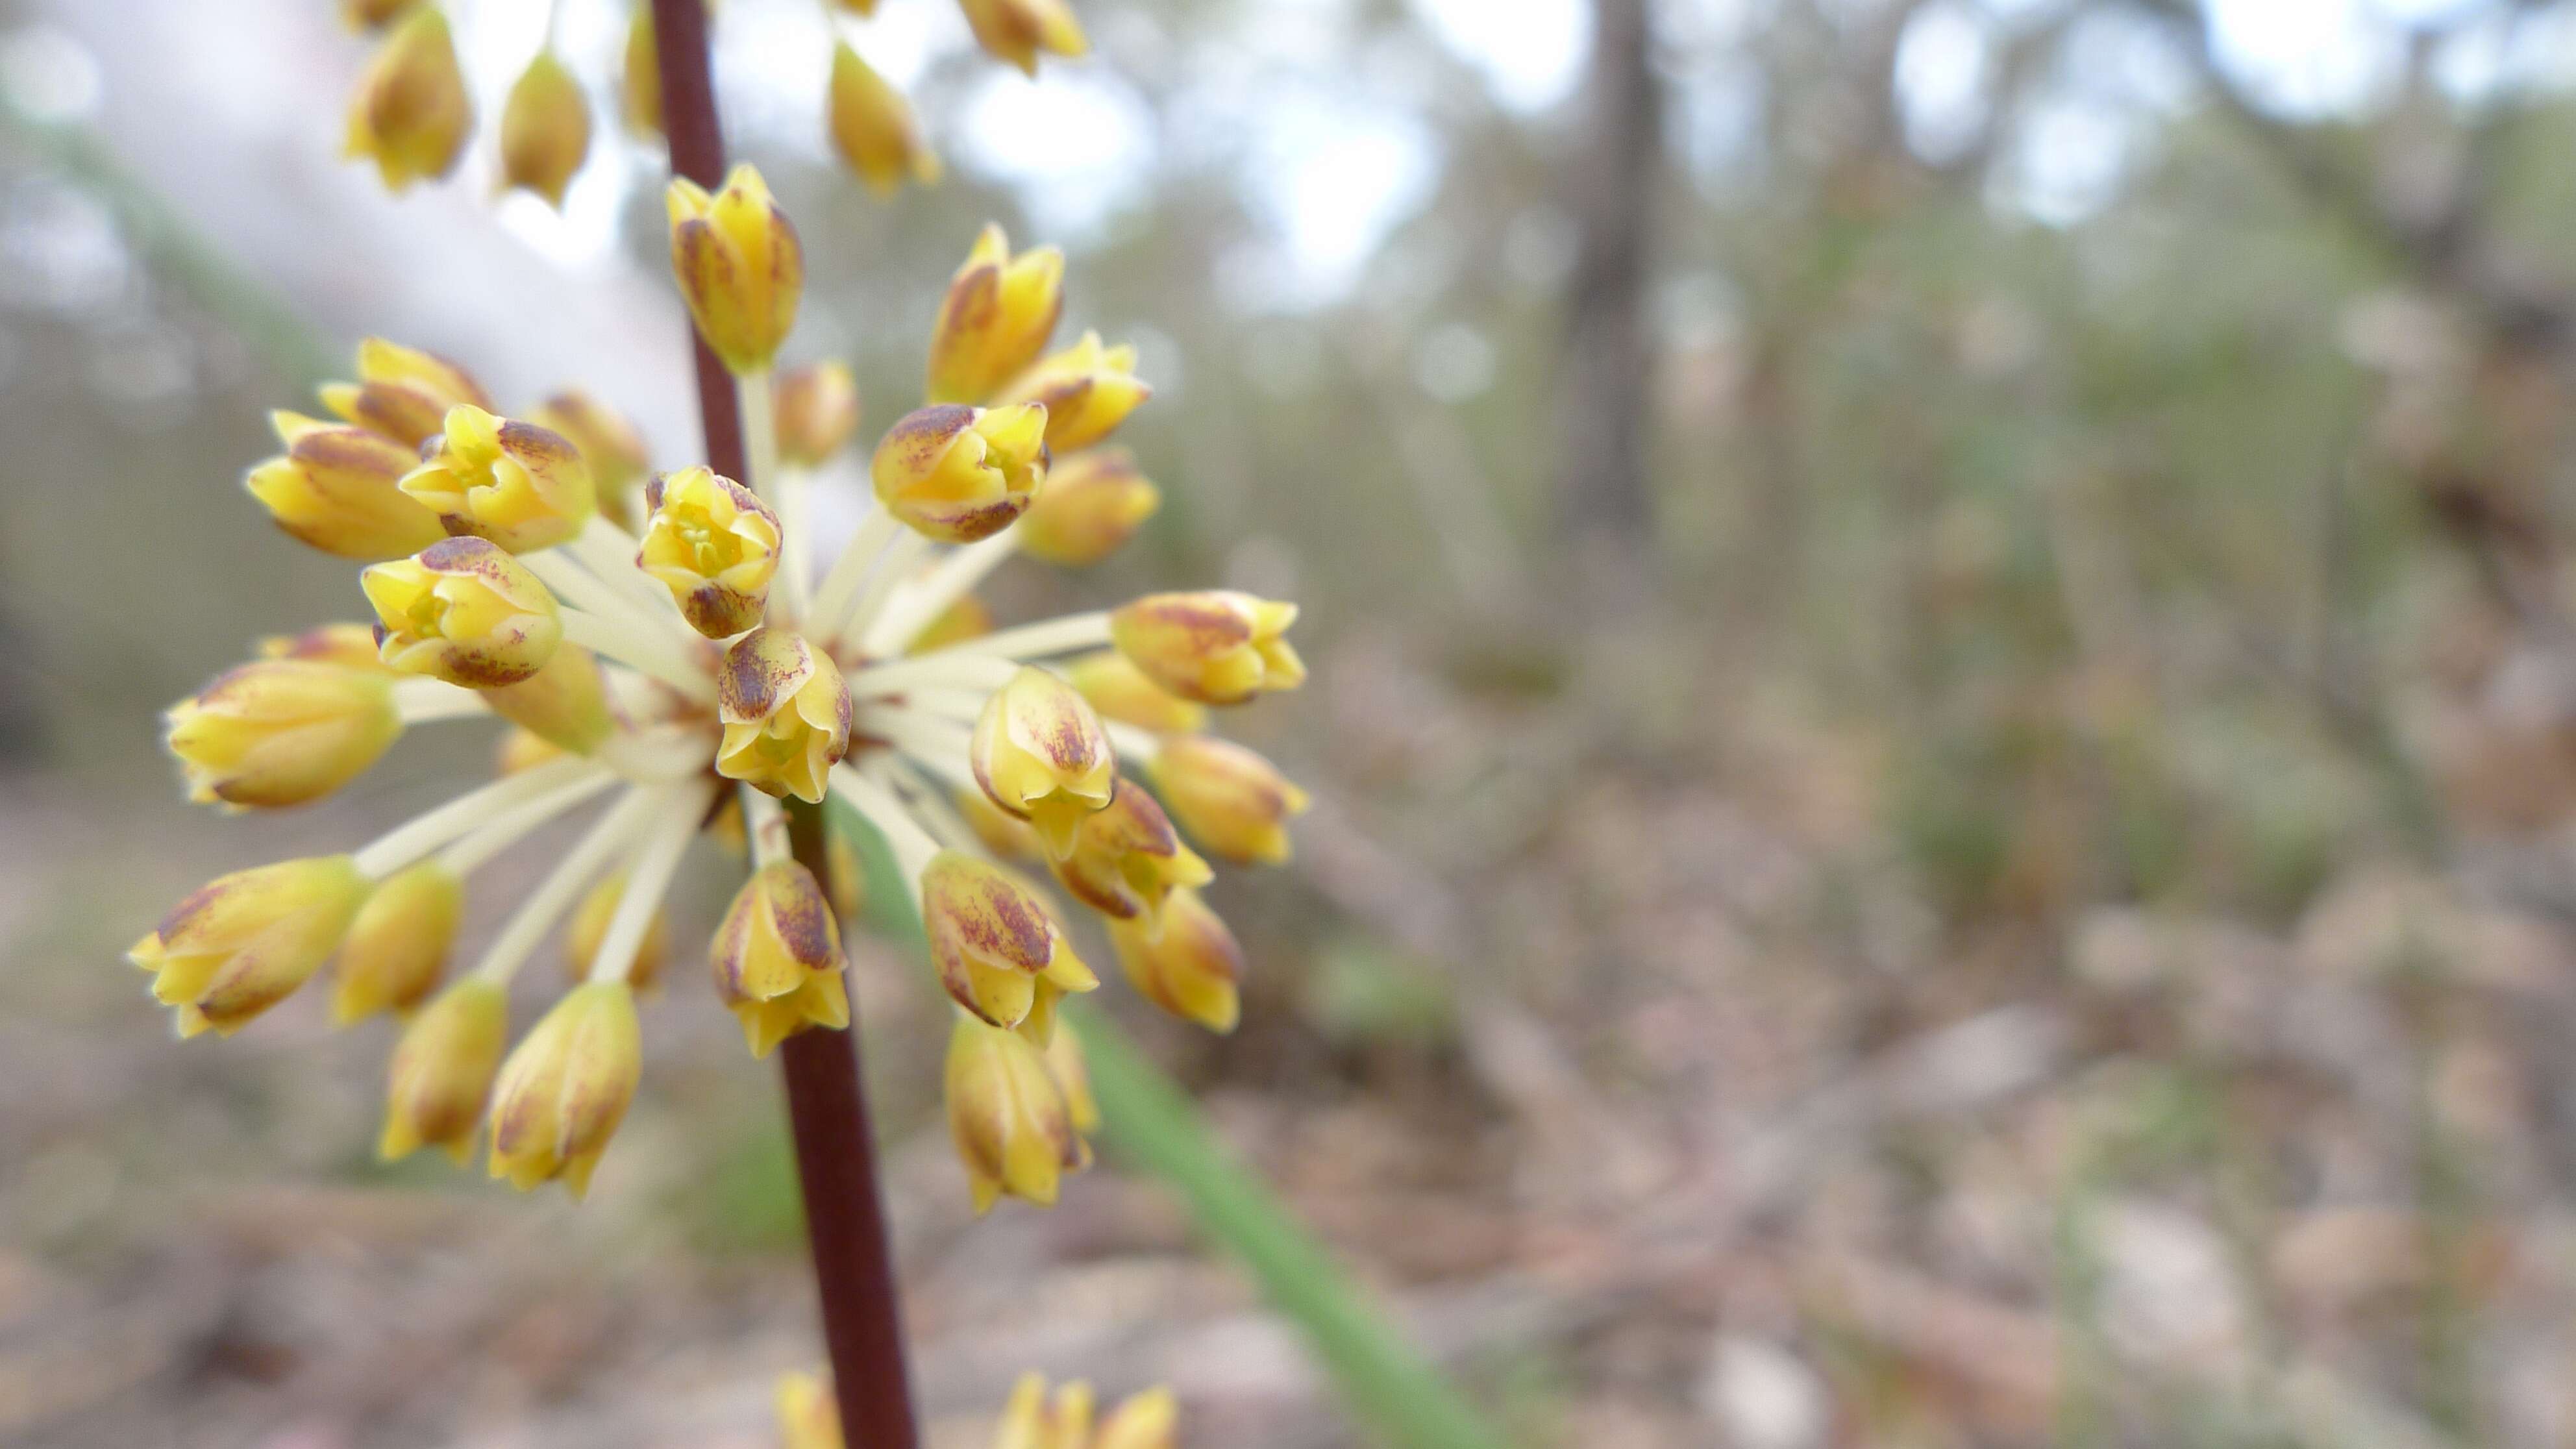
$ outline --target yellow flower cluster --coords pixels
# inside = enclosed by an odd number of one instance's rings
[[[1051,1395],[1041,1374],[1024,1374],[1015,1386],[991,1441],[992,1449],[1176,1449],[1178,1442],[1178,1401],[1168,1388],[1157,1387],[1132,1395],[1101,1418],[1091,1385],[1077,1381],[1058,1386]],[[776,1388],[775,1403],[782,1449],[844,1449],[844,1438],[828,1383],[818,1374],[783,1375]]]

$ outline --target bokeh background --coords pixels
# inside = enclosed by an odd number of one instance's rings
[[[831,167],[818,122],[827,49],[813,0],[724,0],[717,64],[731,142],[764,167],[806,235],[814,277],[792,355],[852,358],[879,428],[911,398],[936,290],[986,217],[1071,253],[1069,324],[1136,340],[1159,396],[1125,431],[1168,504],[1127,555],[1082,576],[1018,566],[995,585],[1007,617],[1201,580],[1299,598],[1314,683],[1237,717],[1239,732],[1316,790],[1295,866],[1220,891],[1255,960],[1244,1029],[1217,1042],[1123,1009],[1226,1135],[1481,1404],[1532,1447],[2576,1444],[2576,633],[2558,537],[2576,500],[2576,6],[2554,0],[1077,0],[1099,54],[1027,81],[978,58],[945,0],[886,0],[860,43],[917,102],[953,179],[880,204]],[[176,1044],[118,953],[185,889],[223,868],[361,838],[490,747],[430,730],[338,801],[283,817],[218,822],[178,802],[154,714],[266,634],[354,611],[349,567],[292,547],[239,492],[264,422],[372,331],[465,360],[509,407],[576,379],[640,416],[661,464],[695,461],[681,315],[662,271],[658,152],[613,134],[560,215],[491,193],[489,131],[456,180],[394,200],[338,155],[340,104],[365,57],[323,0],[0,0],[0,984],[0,1442],[55,1446],[761,1445],[770,1376],[817,1353],[776,1089],[682,969],[649,1021],[645,1095],[582,1208],[371,1155],[384,1027],[333,1034],[307,998],[232,1040]],[[940,1445],[975,1443],[1018,1369],[1183,1389],[1197,1446],[1361,1443],[1298,1339],[1150,1178],[1098,1169],[1054,1212],[971,1217],[937,1117],[938,1004],[903,959],[858,959],[923,1389]],[[455,0],[483,114],[536,45],[541,6]],[[623,3],[562,0],[566,51],[599,97],[612,94]],[[679,913],[692,940],[725,889],[710,870]]]

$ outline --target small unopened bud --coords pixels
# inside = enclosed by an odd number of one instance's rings
[[[1043,669],[1025,665],[983,703],[973,733],[968,757],[976,780],[992,802],[1007,813],[1029,820],[1056,859],[1069,855],[1085,816],[1108,805],[1116,782],[1115,761],[1105,729],[1092,707],[1070,685]]]
[[[413,449],[441,432],[448,411],[460,404],[488,408],[491,401],[475,379],[454,363],[431,353],[373,337],[362,340],[357,353],[358,381],[324,384],[317,393],[326,407],[343,420]],[[406,459],[406,466],[417,461],[415,456]]]
[[[866,903],[865,873],[857,852],[842,832],[835,830],[828,833],[827,854],[829,869],[828,893],[837,919],[846,926],[861,917]]]
[[[666,195],[674,273],[701,335],[720,360],[736,375],[766,370],[793,323],[804,280],[804,262],[797,232],[772,197],[756,167],[737,164],[720,190],[712,195],[684,177],[671,180]]]
[[[559,1177],[577,1199],[584,1194],[593,1170],[629,1106],[641,1074],[640,1030],[632,990],[624,981],[589,982],[568,992],[507,1056],[493,1094],[489,1172],[524,1191]]]
[[[379,883],[357,914],[338,956],[331,1006],[333,1023],[345,1026],[380,1012],[409,1012],[435,990],[463,915],[463,883],[454,872],[433,858],[400,871]]]
[[[586,649],[567,645],[559,647],[534,676],[515,684],[485,689],[480,694],[485,705],[494,713],[567,753],[587,755],[598,751],[616,728],[604,676],[594,656]]]
[[[1143,996],[1168,1012],[1219,1033],[1232,1032],[1240,1016],[1239,984],[1243,962],[1241,949],[1221,919],[1190,890],[1174,890],[1157,916],[1107,922],[1109,933],[1129,983]]]
[[[827,791],[829,770],[847,753],[854,711],[841,674],[828,655],[794,631],[760,627],[732,643],[718,672],[718,712],[723,731],[715,763],[719,773],[772,795],[819,803]]]
[[[921,877],[922,917],[932,955],[947,992],[959,1005],[994,1026],[1017,1027],[1036,1009],[1041,981],[1062,991],[1081,992],[1096,988],[1098,978],[1081,962],[1043,902],[1003,868],[953,850],[935,856]]]
[[[1264,600],[1233,590],[1148,594],[1113,612],[1112,637],[1116,647],[1159,686],[1182,697],[1217,706],[1244,703],[1258,693],[1294,689],[1306,679],[1303,663],[1282,635],[1299,613],[1295,604]]]
[[[369,672],[391,674],[378,655],[373,626],[344,622],[321,625],[298,634],[269,636],[260,640],[260,654],[266,659],[329,664]]]
[[[983,1214],[1004,1194],[1047,1206],[1057,1199],[1061,1176],[1084,1166],[1089,1154],[1038,1048],[1020,1034],[960,1015],[953,1030],[945,1072],[946,1111],[953,1142],[966,1171],[976,1211]]]
[[[593,481],[579,451],[562,435],[530,423],[502,418],[466,403],[447,412],[442,433],[421,464],[401,478],[401,490],[439,515],[448,533],[484,538],[513,553],[533,552],[565,542],[581,531],[596,510]]]
[[[1064,256],[1055,246],[1040,247],[1012,256],[1004,230],[989,224],[979,235],[964,264],[952,279],[934,325],[928,364],[926,397],[933,404],[984,404],[1040,357],[1061,313]]]
[[[253,661],[225,672],[196,695],[173,706],[165,715],[167,747],[181,764],[189,798],[199,803],[220,803],[237,808],[277,808],[305,803],[332,793],[373,765],[404,730],[389,674],[297,659]]]
[[[1167,739],[1148,767],[1167,807],[1194,839],[1209,851],[1238,864],[1283,864],[1293,853],[1285,821],[1305,811],[1312,802],[1307,792],[1285,778],[1269,760],[1246,747],[1219,739],[1193,736]]]
[[[1004,388],[1000,401],[1044,403],[1048,411],[1047,441],[1051,450],[1065,454],[1095,444],[1119,426],[1127,416],[1151,396],[1152,388],[1134,375],[1136,350],[1131,344],[1105,348],[1097,331],[1087,331],[1076,344],[1040,360]]]
[[[899,420],[880,442],[870,468],[877,499],[901,521],[926,536],[943,542],[966,543],[989,537],[1019,518],[1030,506],[1046,476],[1048,458],[1043,439],[1045,420],[1044,408],[1033,404],[985,410],[956,404],[921,408]]]
[[[1077,454],[1051,466],[1045,484],[1022,521],[1018,537],[1021,550],[1042,561],[1068,568],[1094,564],[1125,544],[1160,505],[1160,490],[1137,469],[1131,456],[1120,448]]]
[[[792,1373],[779,1377],[774,1396],[774,1408],[780,1431],[782,1449],[846,1449],[831,1386],[821,1375]]]
[[[349,111],[344,154],[372,160],[388,190],[402,192],[415,180],[445,176],[462,153],[471,123],[471,106],[447,19],[435,4],[420,4],[394,27],[371,62]]]
[[[504,734],[495,747],[495,767],[497,775],[505,777],[566,756],[569,752],[524,728],[513,728]]]
[[[393,668],[479,689],[519,683],[538,674],[561,644],[561,623],[555,598],[527,567],[492,543],[476,537],[458,537],[431,546],[414,557],[375,565],[361,572],[360,586],[378,615],[380,656]]]
[[[861,403],[855,376],[847,363],[833,360],[785,370],[776,379],[774,408],[780,458],[790,466],[811,469],[824,465],[848,443],[861,421]]]
[[[288,413],[274,418],[288,450],[249,469],[244,485],[284,532],[313,547],[346,558],[373,561],[413,553],[447,535],[433,512],[400,490],[399,481],[418,461],[405,446],[357,426],[334,426]]]
[[[629,130],[643,135],[662,136],[665,125],[656,33],[650,4],[638,4],[630,21],[623,52],[621,75],[621,112]]]
[[[443,1149],[461,1165],[467,1158],[507,1042],[507,1001],[503,986],[481,976],[469,976],[450,986],[407,1022],[390,1058],[385,1119],[377,1147],[381,1160],[400,1160],[425,1145]]]
[[[559,209],[567,186],[584,162],[591,140],[591,122],[586,96],[568,67],[549,50],[537,55],[511,87],[502,113],[500,137],[503,184],[531,190]]]
[[[912,109],[902,94],[874,70],[845,41],[835,47],[829,85],[828,133],[835,151],[877,196],[892,195],[908,178],[924,185],[935,184],[942,176],[942,164],[927,145]]]
[[[1122,776],[1108,805],[1082,819],[1071,854],[1053,863],[1057,878],[1071,895],[1106,915],[1122,919],[1151,918],[1174,888],[1193,888],[1206,884],[1214,875],[1205,861],[1181,842],[1168,817],[1149,792]]]
[[[530,413],[528,421],[565,437],[579,452],[590,473],[599,511],[619,527],[632,529],[637,521],[632,493],[648,469],[648,456],[642,439],[629,419],[580,390],[570,389],[551,395]]]
[[[839,935],[833,908],[809,870],[794,861],[780,861],[756,871],[737,892],[713,938],[710,957],[718,994],[739,1019],[754,1057],[764,1057],[788,1036],[815,1024],[838,1030],[850,1023]]]
[[[568,980],[577,985],[586,980],[627,886],[627,875],[618,870],[600,881],[588,891],[565,925],[561,941],[564,968]],[[648,991],[655,986],[671,954],[672,929],[666,909],[657,902],[624,980],[637,991]]]
[[[1088,53],[1088,43],[1066,0],[962,0],[962,6],[979,45],[988,53],[1034,76],[1039,52],[1075,59]]]
[[[1164,734],[1195,732],[1206,727],[1208,708],[1194,701],[1183,699],[1163,689],[1114,648],[1078,657],[1064,667],[1068,679],[1104,718]]]
[[[154,974],[154,998],[174,1008],[179,1035],[190,1038],[209,1028],[226,1036],[292,993],[322,966],[346,935],[368,893],[370,883],[349,855],[299,859],[231,873],[215,880],[186,898],[127,954],[133,964]]]
[[[637,557],[638,567],[667,588],[690,625],[708,638],[725,639],[759,624],[778,565],[782,526],[774,511],[747,488],[702,466],[654,478],[647,486],[645,499],[649,515]]]
[[[1177,1442],[1178,1404],[1171,1390],[1165,1386],[1142,1391],[1121,1403],[1101,1425],[1090,1443],[1090,1449],[1173,1449]]]

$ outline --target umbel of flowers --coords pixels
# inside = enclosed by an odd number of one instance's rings
[[[1301,682],[1288,605],[1225,591],[1153,594],[1116,609],[994,629],[973,590],[1015,553],[1075,565],[1114,549],[1155,508],[1157,492],[1124,455],[1098,447],[1148,395],[1126,350],[1089,336],[1051,353],[1064,267],[1052,248],[1019,252],[988,228],[949,285],[927,353],[925,405],[887,428],[868,467],[875,498],[844,549],[827,562],[809,550],[812,473],[856,434],[859,404],[846,368],[771,373],[802,291],[801,244],[755,171],[740,167],[716,194],[679,180],[669,190],[673,268],[702,337],[737,375],[749,436],[750,478],[690,467],[649,477],[633,430],[593,397],[566,391],[511,419],[458,365],[379,340],[361,346],[356,380],[322,389],[323,416],[276,414],[283,452],[248,471],[247,490],[293,538],[354,561],[371,618],[277,640],[169,711],[167,741],[194,799],[230,809],[286,808],[326,796],[370,768],[413,726],[483,718],[504,723],[496,775],[355,850],[237,871],[187,897],[129,953],[186,1035],[233,1032],[331,967],[334,1018],[399,1017],[381,1145],[388,1157],[434,1145],[462,1159],[485,1126],[492,1175],[582,1190],[632,1098],[641,1068],[636,998],[670,949],[661,903],[694,838],[709,833],[749,856],[750,872],[708,945],[705,979],[758,1056],[797,1031],[848,1024],[842,936],[856,911],[856,865],[844,855],[820,881],[789,852],[781,799],[842,801],[881,834],[914,897],[955,1016],[945,1078],[949,1123],[979,1211],[1003,1194],[1049,1203],[1096,1120],[1073,1035],[1053,1027],[1060,998],[1097,987],[1041,877],[1105,919],[1127,981],[1157,1005],[1219,1032],[1236,1023],[1241,951],[1197,893],[1220,860],[1277,862],[1304,796],[1258,755],[1203,734],[1210,713]],[[548,821],[583,810],[589,825],[513,904],[477,960],[453,971],[447,957],[494,861]],[[559,999],[512,1042],[512,979],[558,933],[571,977]]]

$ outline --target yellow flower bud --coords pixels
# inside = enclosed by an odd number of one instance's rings
[[[957,405],[932,406],[907,414],[881,439],[870,468],[878,500],[901,521],[932,539],[954,543],[972,543],[1002,530],[1027,510],[1046,476],[1048,457],[1043,443],[1045,409],[1033,404],[987,410]]]
[[[263,658],[330,664],[374,673],[393,674],[379,656],[372,625],[345,622],[322,625],[298,634],[269,636],[259,642]]]
[[[1108,916],[1124,919],[1152,918],[1174,887],[1193,888],[1206,884],[1214,876],[1207,863],[1180,841],[1167,816],[1149,792],[1121,776],[1108,806],[1082,819],[1071,854],[1053,864],[1057,878],[1075,898]]]
[[[747,488],[702,466],[654,478],[647,486],[645,500],[650,513],[636,560],[640,569],[667,587],[690,625],[708,638],[725,639],[759,624],[778,565],[782,530],[776,513]]]
[[[505,1059],[492,1097],[489,1172],[523,1190],[560,1177],[576,1199],[585,1193],[590,1176],[630,1104],[640,1077],[640,1031],[632,991],[624,981],[586,983],[567,993]]]
[[[371,337],[362,341],[357,354],[358,381],[325,384],[317,393],[326,407],[347,423],[368,430],[413,450],[440,433],[449,410],[462,404],[488,408],[491,400],[476,381],[459,366],[431,353]],[[418,461],[416,453],[406,456],[405,468]]]
[[[465,1162],[507,1040],[507,1005],[504,987],[480,976],[470,976],[453,984],[406,1023],[389,1062],[386,1112],[377,1150],[381,1160],[399,1160],[425,1145],[441,1148],[460,1164]]]
[[[922,918],[932,955],[948,993],[959,1005],[997,1027],[1019,1027],[1037,1006],[1041,981],[1061,991],[1083,992],[1096,988],[1097,978],[1080,960],[1040,898],[1003,868],[953,850],[936,855],[922,874]]]
[[[380,657],[394,668],[471,688],[492,688],[533,678],[561,644],[561,623],[555,598],[527,567],[493,544],[476,537],[458,537],[431,546],[414,557],[375,565],[361,572],[360,586],[379,617]]]
[[[504,185],[530,190],[560,209],[565,190],[586,157],[591,137],[591,121],[586,97],[571,71],[549,50],[536,56],[511,88],[504,106],[499,134]]]
[[[811,469],[824,465],[847,444],[859,425],[862,407],[855,377],[847,363],[835,360],[785,370],[776,379],[774,412],[780,457],[789,466]]]
[[[1104,718],[1160,733],[1186,733],[1204,729],[1208,719],[1207,707],[1166,692],[1120,652],[1112,649],[1081,656],[1065,666],[1067,677]]]
[[[1192,736],[1167,739],[1148,768],[1169,810],[1204,848],[1237,864],[1284,864],[1292,850],[1285,822],[1310,807],[1310,795],[1284,777],[1272,763],[1258,753],[1230,741]]]
[[[945,1079],[946,1110],[953,1142],[966,1171],[977,1213],[984,1213],[1003,1193],[1045,1206],[1056,1201],[1061,1175],[1086,1165],[1089,1153],[1038,1048],[1017,1033],[993,1027],[961,1014],[957,1019],[947,1057]]]
[[[994,1449],[1088,1449],[1094,1398],[1087,1383],[1069,1383],[1058,1388],[1050,1404],[1043,1375],[1025,1372],[1015,1384],[995,1436]]]
[[[1173,1449],[1177,1442],[1178,1402],[1169,1388],[1159,1387],[1136,1394],[1122,1403],[1100,1427],[1089,1449]]]
[[[389,675],[308,660],[260,660],[230,669],[196,695],[172,707],[165,715],[167,748],[179,759],[190,800],[242,808],[274,808],[306,803],[333,792],[370,767],[402,733],[403,724]]]
[[[1241,1015],[1238,987],[1243,961],[1241,949],[1221,919],[1190,889],[1171,891],[1158,916],[1108,920],[1109,933],[1129,983],[1143,996],[1168,1012],[1219,1033],[1231,1032]]]
[[[1136,468],[1131,456],[1121,448],[1077,454],[1051,466],[1046,483],[1024,517],[1018,537],[1022,551],[1042,561],[1068,568],[1094,564],[1125,544],[1160,505],[1159,489]]]
[[[1052,333],[1061,311],[1064,258],[1055,246],[1040,247],[1012,256],[1005,232],[996,223],[981,231],[966,261],[952,279],[934,325],[928,364],[927,399],[933,404],[982,404],[1038,359]]]
[[[972,594],[959,597],[922,628],[905,650],[907,655],[925,654],[990,633],[995,626],[990,608]]]
[[[462,153],[471,122],[471,106],[446,17],[434,4],[422,4],[396,25],[372,60],[349,111],[344,155],[372,159],[386,188],[399,193],[417,179],[445,176]]]
[[[841,831],[828,831],[827,850],[829,873],[828,892],[836,917],[844,924],[856,921],[864,911],[866,899],[864,870],[855,849]]]
[[[759,628],[732,643],[718,672],[718,711],[723,730],[715,764],[719,773],[770,794],[819,803],[827,791],[829,769],[847,753],[854,711],[841,675],[828,655],[791,630]]]
[[[435,989],[463,915],[463,883],[454,872],[432,858],[403,870],[380,882],[358,912],[339,953],[331,1006],[333,1024],[345,1026],[382,1011],[409,1012]]]
[[[1234,591],[1213,590],[1149,595],[1129,603],[1112,614],[1112,641],[1148,678],[1167,691],[1209,705],[1231,705],[1246,702],[1257,693],[1293,689],[1305,680],[1304,664],[1282,635],[1297,617],[1297,606]]]
[[[585,982],[626,887],[627,875],[618,870],[600,881],[586,894],[565,925],[561,941],[564,968],[568,979],[575,985]],[[666,911],[658,902],[625,977],[627,984],[639,991],[650,990],[656,983],[670,955],[672,928]]]
[[[1055,675],[1034,666],[1023,666],[983,704],[973,732],[969,759],[975,778],[992,802],[1007,813],[1029,820],[1058,860],[1071,853],[1084,817],[1108,805],[1116,782],[1114,757],[1102,722],[1080,694]]]
[[[1101,1115],[1091,1083],[1079,1036],[1068,1030],[1053,1033],[1043,1050],[1049,1072],[1065,1099],[1070,1120],[1076,1131],[1087,1137],[1097,1132],[1101,1124]]]
[[[737,892],[712,941],[711,960],[719,996],[738,1017],[754,1057],[764,1057],[783,1039],[814,1024],[840,1030],[850,1023],[838,929],[832,906],[809,870],[794,861],[780,861],[756,871]]]
[[[1004,859],[1040,860],[1045,858],[1045,849],[1035,830],[1027,821],[1004,812],[979,789],[961,789],[953,795],[957,807],[982,844],[997,857]]]
[[[736,375],[766,370],[793,323],[805,278],[799,237],[755,167],[745,164],[734,167],[722,189],[713,195],[683,177],[671,180],[666,195],[674,273],[701,335],[720,360]]]
[[[599,511],[619,526],[631,530],[635,523],[632,491],[648,470],[648,458],[642,439],[628,419],[580,390],[568,389],[549,397],[530,413],[528,421],[559,434],[576,447],[590,473]]]
[[[179,1035],[189,1038],[209,1028],[228,1035],[297,989],[318,970],[340,944],[369,892],[369,882],[348,855],[293,860],[225,875],[188,896],[127,954],[130,962],[154,974],[154,998],[174,1008]]]
[[[1067,453],[1090,446],[1105,437],[1152,394],[1152,388],[1134,375],[1136,350],[1131,344],[1105,348],[1097,331],[1087,331],[1075,345],[1038,361],[1002,390],[1000,402],[1041,402],[1048,410],[1047,442],[1051,450]]]
[[[495,766],[497,775],[506,777],[566,756],[569,752],[526,729],[515,727],[502,736],[495,748]]]
[[[829,89],[828,133],[833,146],[844,162],[879,196],[892,195],[908,177],[924,185],[934,184],[942,177],[942,164],[925,143],[917,119],[904,96],[870,67],[847,42],[840,42],[834,52]]]
[[[534,424],[502,418],[469,403],[449,410],[440,436],[421,464],[401,478],[401,490],[439,515],[447,532],[486,539],[513,553],[531,552],[561,544],[580,532],[595,511],[594,485],[580,452],[564,436]]]
[[[435,514],[399,489],[399,479],[416,464],[416,457],[402,445],[359,427],[327,425],[292,414],[278,414],[274,420],[287,441],[287,452],[252,467],[244,478],[247,491],[264,506],[281,529],[306,544],[341,557],[372,561],[417,551],[446,536]]]
[[[588,649],[560,645],[534,676],[515,684],[488,688],[480,692],[484,704],[496,714],[565,752],[584,755],[596,752],[614,731],[615,721],[603,673]]]
[[[417,0],[342,0],[341,8],[344,21],[351,28],[362,32],[378,30],[397,18]]]
[[[774,1401],[783,1449],[845,1449],[836,1404],[829,1382],[816,1374],[793,1373],[780,1376],[776,1387]]]
[[[1065,0],[961,0],[963,9],[979,45],[990,54],[1034,76],[1040,51],[1067,58],[1079,58],[1088,52],[1088,42]]]
[[[630,21],[623,56],[621,79],[622,114],[629,129],[637,133],[659,137],[664,133],[664,115],[656,33],[650,3],[637,3]]]

